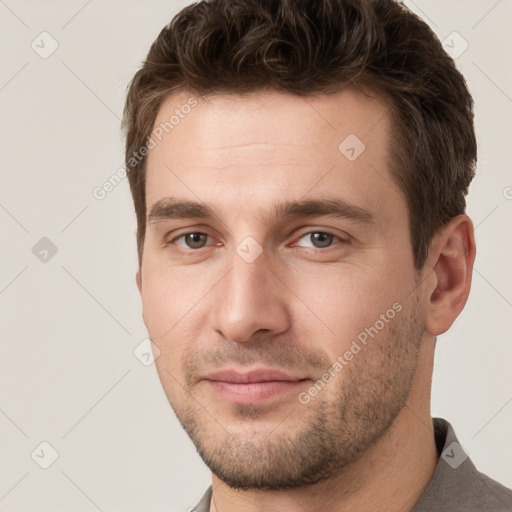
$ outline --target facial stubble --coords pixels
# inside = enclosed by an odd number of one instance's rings
[[[423,312],[416,294],[410,302],[390,323],[369,342],[334,379],[307,404],[301,404],[296,397],[293,403],[273,411],[254,405],[226,406],[230,414],[218,416],[210,414],[208,404],[204,404],[191,393],[188,400],[171,404],[183,427],[195,445],[198,452],[210,470],[231,487],[237,489],[282,490],[308,486],[333,477],[361,456],[388,431],[407,401],[415,374],[423,332]],[[283,359],[290,359],[290,347],[284,347],[288,355]],[[273,357],[264,356],[263,361],[277,360]],[[298,422],[296,411],[301,407]],[[236,417],[236,421],[232,423],[227,419]],[[297,355],[304,361],[307,357]],[[254,360],[252,355],[245,360]]]

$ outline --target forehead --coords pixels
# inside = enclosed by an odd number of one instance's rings
[[[327,95],[300,96],[274,91],[260,91],[242,95],[234,94],[222,94],[199,97],[185,91],[179,91],[167,97],[161,105],[154,123],[154,131],[160,131],[159,139],[169,139],[172,132],[177,156],[180,152],[182,138],[194,131],[194,138],[187,141],[189,146],[195,146],[202,150],[226,148],[232,150],[237,145],[264,143],[285,144],[289,143],[302,144],[312,148],[330,145],[345,134],[354,134],[369,142],[376,137],[383,136],[389,132],[388,103],[374,92],[363,93],[360,89],[346,88],[339,92]],[[188,129],[185,135],[183,127]]]
[[[338,190],[356,205],[360,199],[378,204],[385,195],[393,195],[396,202],[397,187],[393,187],[388,167],[388,140],[390,132],[389,105],[376,94],[363,93],[353,88],[347,88],[335,94],[304,97],[273,91],[264,91],[242,95],[220,94],[201,98],[185,91],[174,92],[161,105],[154,124],[152,135],[154,146],[147,156],[146,196],[148,207],[166,195],[176,195],[199,199],[219,197],[242,208],[245,193],[270,203],[280,196],[302,196],[312,189],[332,193]]]

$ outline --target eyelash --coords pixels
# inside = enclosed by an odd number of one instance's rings
[[[320,233],[326,235],[331,236],[338,241],[337,243],[348,244],[349,240],[328,231],[316,230],[305,232],[296,238],[297,241],[303,238],[308,235],[316,234]],[[176,241],[191,234],[205,235],[210,238],[212,238],[208,234],[203,232],[197,231],[189,231],[178,235],[169,241],[166,245],[175,244]],[[207,248],[207,246],[204,246],[197,249],[190,248],[186,249],[180,248],[177,249],[179,253],[186,254],[190,254],[197,253],[203,249]],[[303,249],[326,252],[335,247],[336,243],[337,242],[333,241],[333,244],[328,246],[324,248],[308,247],[302,247]],[[295,242],[292,246],[296,246]]]

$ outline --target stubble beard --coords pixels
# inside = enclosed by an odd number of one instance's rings
[[[286,419],[287,413],[275,414],[275,424],[258,429],[254,424],[263,414],[258,406],[239,406],[237,420],[246,422],[247,428],[232,427],[221,418],[213,419],[195,400],[189,400],[181,407],[173,407],[183,427],[195,445],[198,452],[210,470],[231,487],[242,490],[285,490],[312,485],[333,477],[361,456],[387,432],[403,408],[409,395],[416,370],[423,329],[423,314],[418,301],[414,301],[391,321],[386,332],[381,332],[364,347],[336,377],[305,406],[297,401],[296,407],[302,407],[301,421],[290,424]]]

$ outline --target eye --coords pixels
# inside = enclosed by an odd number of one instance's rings
[[[188,233],[185,233],[173,239],[171,243],[175,243],[187,249],[199,249],[203,248],[206,244],[207,239],[209,238],[206,233],[196,232],[192,232]],[[176,242],[182,238],[185,244],[183,245]]]
[[[302,235],[297,241],[304,239],[310,242],[311,245],[304,245],[297,243],[293,245],[299,245],[304,247],[308,247],[316,249],[321,249],[330,247],[336,240],[344,242],[339,236],[326,232],[319,231],[311,232]]]
[[[325,249],[330,247],[337,242],[345,242],[347,241],[338,236],[328,232],[318,231],[313,231],[308,233],[303,234],[293,245],[309,248],[318,249]],[[211,238],[208,234],[201,232],[188,232],[180,235],[171,240],[172,243],[187,250],[198,250],[204,248],[207,244],[208,239]],[[300,243],[301,240],[305,240],[305,242]]]

